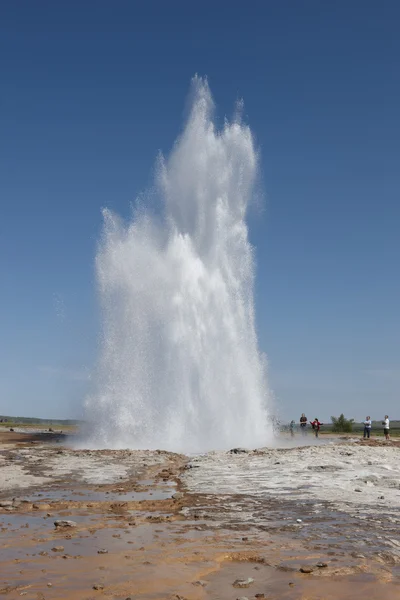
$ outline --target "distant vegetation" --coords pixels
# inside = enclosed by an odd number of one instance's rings
[[[339,433],[351,433],[353,430],[354,419],[346,419],[343,413],[338,417],[331,416],[332,426],[332,432]]]
[[[70,420],[51,419],[47,419],[24,417],[18,417],[6,415],[0,415],[0,425],[7,426],[13,425],[30,426],[36,426],[41,427],[50,426],[54,425],[67,427],[76,426],[82,423],[81,421],[69,419]]]

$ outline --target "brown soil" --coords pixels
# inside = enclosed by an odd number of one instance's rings
[[[252,526],[241,530],[218,525],[221,502],[212,499],[186,493],[179,480],[186,463],[185,457],[169,453],[148,452],[148,463],[143,463],[126,479],[104,485],[84,485],[76,483],[78,475],[67,475],[34,489],[22,489],[0,494],[3,501],[17,496],[23,503],[0,508],[0,529],[2,544],[0,563],[0,597],[8,599],[24,598],[28,600],[93,600],[99,598],[118,600],[133,598],[144,600],[233,600],[243,597],[251,599],[262,593],[268,600],[323,600],[400,599],[399,565],[393,557],[382,555],[375,561],[351,551],[351,540],[345,545],[328,537],[323,544],[293,536],[284,525],[264,532]],[[24,434],[0,431],[0,454],[9,465],[15,459],[14,450],[33,448],[36,457],[73,452],[62,448],[57,434]],[[100,457],[104,462],[134,460],[134,453],[109,451],[95,453],[76,451],[77,456]],[[152,499],[169,487],[184,494],[176,498]],[[56,519],[76,520],[76,527],[56,529],[54,525]],[[233,586],[236,579],[255,579],[243,590]],[[145,495],[144,499],[117,499],[135,493]],[[27,472],[32,473],[42,468],[26,464]],[[78,491],[83,496],[78,499],[68,499]],[[43,447],[44,440],[57,444]],[[310,569],[311,573],[301,573],[300,568]],[[202,508],[207,499],[207,515]],[[374,446],[375,439],[365,442]],[[182,507],[189,509],[182,515]],[[99,500],[96,494],[105,495]]]

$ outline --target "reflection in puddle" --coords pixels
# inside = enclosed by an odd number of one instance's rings
[[[138,487],[149,488],[138,491],[131,491],[127,492],[114,490],[108,491],[86,488],[71,488],[53,489],[42,492],[36,492],[27,497],[25,495],[23,499],[31,503],[62,502],[121,502],[126,501],[161,500],[170,499],[176,490],[175,484],[169,481],[165,483],[162,482],[156,483],[150,480],[146,480],[138,483]]]

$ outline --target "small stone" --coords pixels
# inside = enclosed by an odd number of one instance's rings
[[[45,551],[41,551],[40,553],[39,551],[39,555],[43,556],[47,556],[48,554],[49,553]]]
[[[359,488],[355,488],[354,491],[357,492],[361,492],[363,491]]]
[[[248,541],[248,537],[244,536],[246,537],[242,537],[242,541]]]
[[[99,554],[108,554],[108,550],[106,549],[101,549],[96,552]]]
[[[50,509],[51,507],[49,504],[45,503],[34,503],[32,506],[33,509],[38,510],[46,510],[46,511]]]
[[[318,562],[316,565],[316,567],[320,568],[324,568],[328,567],[328,564],[324,562]]]
[[[207,582],[203,580],[199,580],[194,582],[193,583],[194,586],[205,587],[207,584]]]
[[[250,586],[254,581],[254,579],[249,577],[250,578],[244,579],[238,579],[234,581],[233,586],[233,587],[240,588],[246,588]]]
[[[77,525],[77,523],[71,520],[56,520],[54,523],[55,527],[57,528],[76,527]]]
[[[293,582],[289,582],[289,584],[287,584],[291,587],[294,587],[295,585],[295,583]]]
[[[230,452],[232,454],[237,454],[248,453],[248,450],[247,450],[243,448],[233,448],[235,449],[231,449]]]
[[[309,574],[313,572],[313,569],[310,567],[309,567],[305,566],[307,567],[302,567],[300,568],[300,572],[305,574]]]
[[[52,583],[48,582],[50,583],[47,583],[47,587],[52,587]]]
[[[64,551],[64,547],[62,546],[56,546],[51,549],[54,552],[60,552]]]
[[[99,591],[99,590],[103,590],[104,588],[105,587],[101,584],[95,584],[92,589]]]
[[[255,598],[263,599],[265,598],[265,594],[263,593],[257,593],[256,595],[255,593]]]
[[[299,518],[297,519],[296,520],[297,523],[302,523],[302,519]]]
[[[172,495],[172,499],[177,500],[183,499],[184,495],[182,492],[178,492]]]
[[[383,496],[379,496],[378,499],[383,500],[384,500],[385,497]]]

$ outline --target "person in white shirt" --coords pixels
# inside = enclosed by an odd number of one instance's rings
[[[367,438],[369,439],[372,425],[371,418],[370,416],[367,416],[365,421],[364,422],[364,439]]]
[[[384,433],[386,440],[389,440],[390,438],[389,432],[390,428],[390,423],[388,415],[385,415],[385,419],[382,423],[384,426]]]

